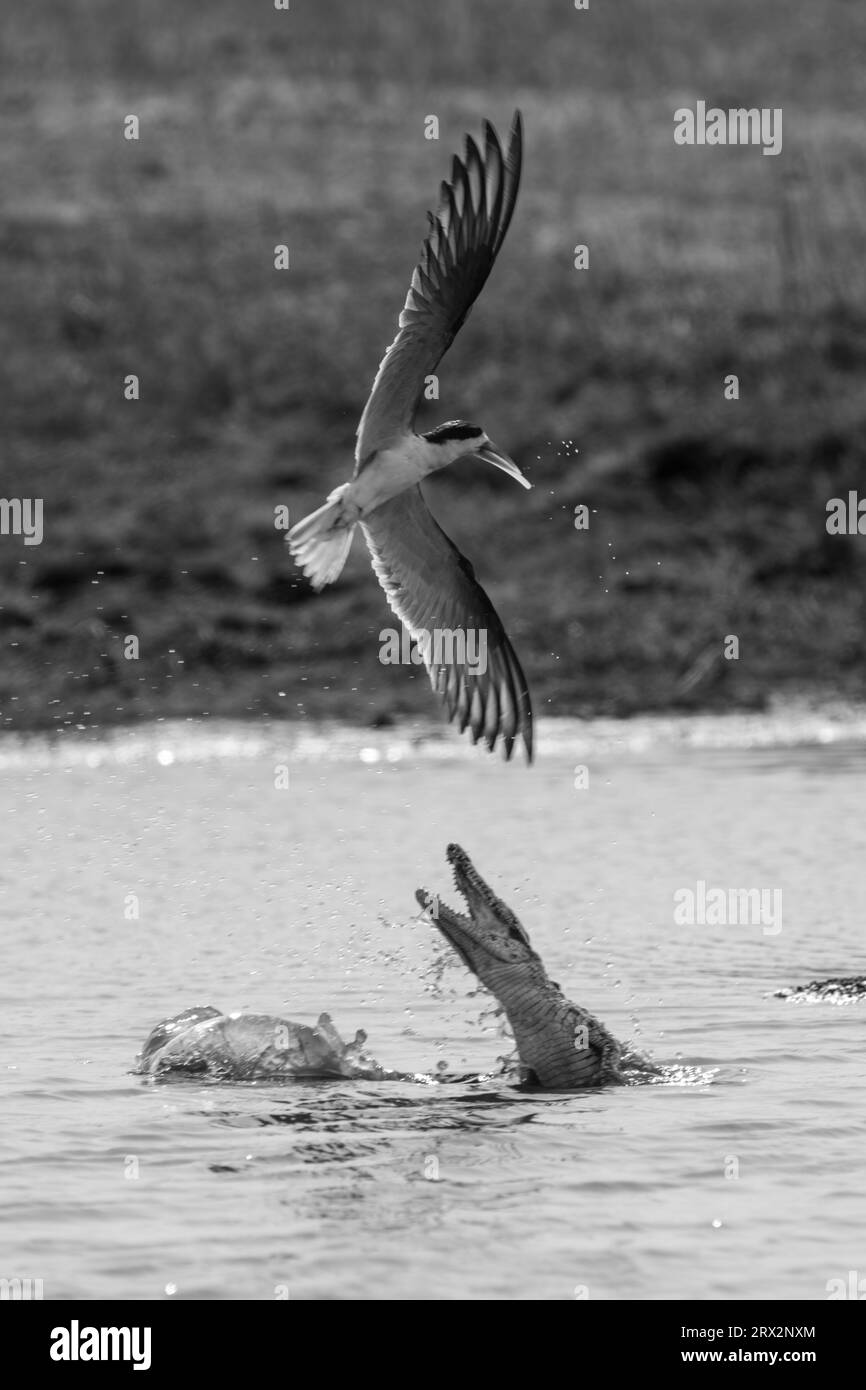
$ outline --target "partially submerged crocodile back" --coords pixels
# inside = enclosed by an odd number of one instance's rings
[[[196,1006],[157,1025],[148,1037],[140,1054],[138,1071],[155,1076],[180,1075],[200,1075],[233,1080],[351,1077],[378,1079],[388,1075],[363,1049],[367,1034],[359,1029],[351,1043],[344,1043],[327,1013],[320,1015],[315,1028],[270,1015],[236,1013],[225,1015],[211,1006]]]
[[[551,981],[523,926],[510,908],[498,898],[478,873],[465,851],[453,843],[446,850],[456,886],[468,907],[468,914],[457,913],[425,889],[418,889],[415,897],[467,966],[496,997],[505,1009],[517,1046],[524,1079],[547,1088],[566,1089],[593,1087],[630,1080],[623,1063],[638,1063],[644,1076],[658,1071],[651,1063],[625,1052],[621,1045],[591,1013],[567,999],[557,984]]]
[[[774,997],[786,998],[789,1002],[803,1003],[827,1002],[837,1004],[857,1002],[866,997],[866,975],[851,977],[834,977],[821,981],[814,981],[802,986],[783,988],[773,992]]]

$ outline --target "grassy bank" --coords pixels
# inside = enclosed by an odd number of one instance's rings
[[[272,520],[281,503],[297,518],[349,474],[356,420],[400,306],[436,189],[464,132],[489,115],[502,129],[519,103],[527,124],[526,175],[513,227],[487,291],[440,369],[441,400],[425,408],[424,427],[455,416],[480,420],[536,484],[525,494],[494,471],[461,464],[429,485],[431,509],[474,564],[515,641],[541,713],[761,705],[775,691],[866,693],[866,539],[827,536],[826,500],[866,486],[864,451],[866,340],[864,10],[839,0],[797,12],[778,2],[626,4],[577,12],[566,4],[441,0],[439,5],[293,0],[290,12],[223,0],[204,6],[73,0],[59,8],[37,3],[0,16],[1,144],[0,496],[44,498],[43,544],[0,536],[0,719],[16,729],[183,714],[316,715],[379,721],[432,707],[426,677],[379,664],[379,632],[393,622],[359,541],[340,585],[316,598],[297,575]],[[784,150],[674,147],[673,110],[701,99],[716,105],[784,108]],[[273,270],[275,244],[290,245],[291,270]],[[126,114],[139,115],[140,140],[121,138]],[[590,246],[590,270],[573,269],[575,244]],[[722,660],[725,635],[739,636],[740,660]],[[440,117],[440,141],[424,140],[424,116]],[[123,400],[126,374],[140,377],[140,400]],[[573,528],[575,505],[591,508],[588,531]],[[123,659],[126,635],[139,637],[140,659]],[[727,374],[739,376],[739,400],[724,400]]]

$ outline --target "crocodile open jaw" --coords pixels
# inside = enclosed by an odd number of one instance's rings
[[[485,964],[499,963],[510,965],[537,959],[525,931],[514,913],[495,894],[477,871],[465,851],[458,844],[450,844],[445,855],[452,869],[455,886],[463,899],[468,913],[456,912],[436,895],[423,888],[416,891],[416,899],[472,972],[480,975]]]

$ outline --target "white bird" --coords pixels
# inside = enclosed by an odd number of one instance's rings
[[[419,484],[423,478],[462,457],[474,457],[504,470],[527,488],[531,486],[512,459],[492,443],[482,427],[454,420],[419,436],[413,427],[425,384],[456,335],[488,277],[508,229],[516,202],[522,162],[522,120],[516,111],[505,153],[491,124],[484,122],[483,153],[468,134],[463,159],[454,156],[450,183],[442,182],[439,210],[427,216],[431,225],[398,322],[399,332],[382,360],[358,427],[353,478],[329,494],[326,504],[294,526],[287,537],[292,554],[317,591],[336,580],[345,564],[356,524],[360,525],[371,554],[373,567],[390,605],[420,647],[434,691],[442,695],[450,717],[492,749],[500,736],[508,759],[519,735],[532,761],[532,712],[526,680],[501,622],[469,563],[440,528],[426,506]],[[467,658],[467,641],[485,647],[485,663]],[[463,634],[463,641],[449,643],[435,641],[436,633]]]

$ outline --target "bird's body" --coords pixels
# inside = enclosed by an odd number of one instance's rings
[[[463,454],[455,448],[446,452],[443,446],[430,444],[424,437],[407,431],[391,445],[377,451],[374,463],[358,472],[346,489],[344,500],[348,505],[357,507],[359,519],[408,488],[419,483],[433,471],[445,466]]]
[[[522,157],[522,123],[516,112],[505,154],[492,127],[485,122],[484,154],[468,135],[464,159],[454,158],[451,182],[442,186],[440,211],[430,218],[431,228],[399,319],[399,331],[381,363],[358,428],[353,479],[334,490],[321,507],[298,523],[288,535],[292,553],[317,591],[336,580],[345,564],[356,524],[360,524],[371,553],[373,568],[393,610],[414,636],[444,628],[485,632],[487,659],[483,672],[456,658],[446,664],[425,658],[433,688],[443,695],[450,716],[493,748],[499,736],[509,757],[516,737],[522,736],[529,758],[532,753],[532,713],[525,677],[493,606],[475,579],[472,567],[442,532],[427,509],[419,485],[425,477],[462,457],[473,456],[504,470],[528,487],[516,464],[492,444],[482,427],[454,420],[421,435],[413,425],[426,380],[448,348],[487,279],[510,222],[516,200]]]

